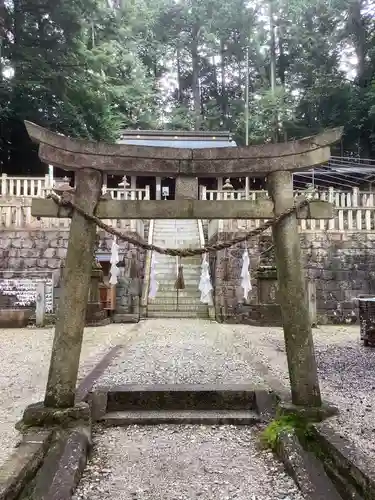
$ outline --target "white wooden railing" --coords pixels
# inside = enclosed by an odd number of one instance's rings
[[[42,197],[49,192],[51,188],[49,175],[42,177],[17,177],[9,176],[6,174],[1,174],[0,193],[1,196],[14,197]]]
[[[31,197],[44,197],[50,192],[52,187],[48,174],[43,177],[20,177],[9,176],[6,174],[1,174],[0,191],[0,197],[23,197],[27,198]],[[106,185],[103,189],[103,193],[108,192],[113,199],[138,200],[150,199],[150,185],[140,189],[121,188],[107,188]],[[56,186],[63,180],[61,179],[54,179],[54,185]]]
[[[375,192],[371,192],[361,191],[356,187],[349,191],[340,191],[333,188],[329,188],[326,190],[295,190],[295,196],[303,195],[315,199],[319,199],[333,203],[336,208],[342,208],[375,207]],[[268,193],[264,190],[254,190],[248,192],[248,197],[246,198],[246,192],[243,190],[234,191],[222,190],[208,190],[203,186],[201,186],[200,193],[200,199],[205,200],[243,200],[247,199],[254,201],[261,198],[268,198]]]
[[[307,191],[295,190],[295,196],[304,195],[312,199],[319,199],[331,202],[335,209],[335,218],[328,220],[299,220],[299,226],[301,231],[337,231],[341,232],[346,231],[375,231],[375,193],[371,192],[359,191],[358,187],[346,192],[336,190],[330,188],[323,191],[313,190]],[[211,220],[208,227],[209,238],[219,231],[228,231],[249,230],[258,226],[263,222],[259,220],[223,221]],[[244,190],[238,191],[212,190],[208,190],[202,187],[200,191],[200,198],[208,200],[246,200],[246,194]],[[267,191],[248,191],[248,199],[254,201],[261,198],[268,198]]]

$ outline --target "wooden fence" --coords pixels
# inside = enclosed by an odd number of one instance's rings
[[[45,218],[47,219],[37,220],[31,216],[31,203],[33,197],[44,197],[51,189],[49,177],[11,177],[2,173],[0,187],[0,228],[7,229],[29,228],[34,229],[69,229],[70,219]],[[334,205],[335,211],[335,217],[330,220],[300,220],[300,231],[375,231],[375,193],[362,191],[355,187],[350,191],[340,191],[330,188],[326,190],[317,190],[295,191],[296,196],[303,194],[310,198],[328,201]],[[208,190],[202,185],[200,191],[200,199],[207,200],[246,200],[246,191]],[[143,200],[150,199],[150,189],[148,185],[143,189],[113,189],[104,187],[104,191],[110,193],[113,199],[122,199]],[[119,220],[105,221],[119,229],[137,231],[140,235],[142,232],[142,222]],[[257,227],[261,224],[262,220],[244,220],[236,222],[236,227],[247,230]],[[249,191],[247,198],[255,201],[260,198],[268,198],[267,191]],[[212,220],[209,224],[210,235],[220,230],[223,226],[222,221]]]
[[[40,197],[44,197],[50,192],[52,188],[49,175],[42,177],[15,177],[2,174],[1,176],[0,191],[0,197],[20,197],[25,198]],[[107,192],[111,195],[113,199],[137,200],[150,199],[150,186],[141,189],[117,188],[108,188],[107,186],[103,186],[103,193]],[[64,180],[61,179],[55,179],[53,184],[57,185]]]

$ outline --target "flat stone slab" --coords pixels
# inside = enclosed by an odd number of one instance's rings
[[[260,422],[259,415],[252,411],[238,411],[230,410],[226,411],[178,410],[163,410],[161,411],[126,411],[110,412],[105,415],[99,422],[107,426],[147,425],[172,424],[216,425],[254,425]]]
[[[248,385],[221,385],[205,384],[199,385],[177,384],[161,384],[148,386],[134,385],[128,385],[111,387],[108,391],[107,396],[107,411],[146,410],[154,411],[157,410],[252,410],[256,408],[255,388]]]

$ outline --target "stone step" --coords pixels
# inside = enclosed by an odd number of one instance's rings
[[[156,274],[157,276],[168,275],[175,275],[177,272],[177,268],[176,266],[172,266],[166,267],[167,266],[160,267],[162,266],[157,266],[156,269]],[[183,265],[183,269],[184,275],[189,275],[200,276],[202,270],[198,267],[187,267]]]
[[[156,298],[148,303],[148,307],[153,306],[160,305],[177,306],[177,302],[180,305],[195,306],[207,306],[200,301],[200,293],[195,296],[179,297],[178,302],[175,293],[174,297],[169,297],[163,296],[165,297]]]
[[[173,257],[164,255],[156,254],[157,267],[158,266],[167,264],[170,265],[176,265],[177,259],[176,261],[176,257]],[[183,265],[195,265],[200,266],[202,262],[202,260],[201,256],[197,256],[193,257],[185,257],[181,259],[181,261]]]
[[[192,295],[200,293],[199,289],[198,288],[199,283],[197,279],[197,282],[193,285],[187,285],[185,282],[185,288],[181,290],[179,290],[179,296],[192,296]],[[164,297],[164,292],[168,292],[168,296],[172,291],[175,295],[177,293],[175,288],[174,287],[175,283],[175,279],[172,283],[172,281],[168,283],[163,283],[159,284],[159,287],[157,292],[157,296],[163,295]]]
[[[160,312],[195,312],[200,313],[198,312],[207,313],[207,305],[202,303],[194,304],[179,303],[177,309],[177,304],[158,303],[148,304],[147,308],[149,312],[159,311]]]
[[[256,412],[250,411],[238,411],[230,410],[224,411],[213,410],[209,411],[175,410],[164,410],[162,411],[121,411],[108,413],[98,421],[106,426],[150,425],[171,424],[215,425],[255,425],[260,422],[260,417]]]
[[[132,410],[136,411],[145,410],[153,411],[158,410],[251,410],[257,409],[255,385],[250,384],[153,384],[149,385],[127,384],[110,387],[107,393],[106,412]]]
[[[158,275],[156,279],[159,284],[162,285],[173,283],[173,286],[176,280],[177,276],[166,277],[160,276]],[[184,276],[185,287],[189,286],[193,287],[199,285],[199,276],[196,276],[196,278],[192,277],[188,277]]]
[[[205,319],[209,317],[208,310],[207,308],[207,312],[193,311],[147,311],[147,318],[200,318]]]

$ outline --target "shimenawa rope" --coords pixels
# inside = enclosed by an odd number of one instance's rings
[[[182,249],[170,248],[163,248],[155,245],[140,241],[133,237],[125,234],[110,226],[97,217],[89,214],[71,200],[57,195],[56,193],[51,193],[46,197],[51,199],[61,207],[68,207],[77,212],[88,220],[96,224],[98,227],[122,240],[148,251],[154,251],[160,254],[181,257],[189,257],[201,255],[210,252],[217,252],[233,246],[247,240],[252,237],[257,236],[274,225],[278,223],[286,217],[300,208],[308,204],[309,200],[304,200],[286,210],[279,215],[266,221],[260,226],[249,231],[242,235],[227,241],[219,242],[202,247],[193,249],[189,248]]]

